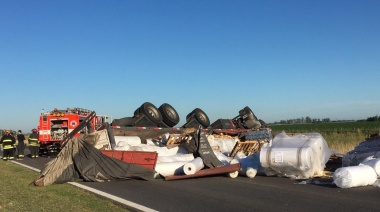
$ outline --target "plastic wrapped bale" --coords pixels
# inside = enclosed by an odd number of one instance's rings
[[[377,178],[377,175],[375,171],[372,167],[365,165],[361,164],[358,166],[342,167],[337,169],[334,173],[333,178],[336,185],[341,188],[348,188],[355,187],[372,185],[376,182]]]
[[[342,161],[342,165],[343,167],[352,166],[356,166],[363,162],[365,159],[369,157],[380,158],[380,137],[376,137],[376,138],[368,140],[362,142],[352,150],[348,152],[343,156]]]
[[[287,135],[284,131],[273,138],[272,142],[263,145],[260,152],[260,162],[266,175],[271,176],[275,175],[300,179],[306,179],[311,178],[317,175],[322,175],[326,164],[331,156],[331,152],[324,138],[318,133],[308,133],[298,134],[291,136]]]
[[[380,177],[380,160],[379,158],[375,158],[372,156],[370,157],[369,157],[362,162],[364,163],[361,163],[361,164],[369,166],[373,168],[378,176]]]

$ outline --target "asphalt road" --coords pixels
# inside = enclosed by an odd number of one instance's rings
[[[162,179],[155,179],[150,181],[138,180],[131,180],[100,183],[96,182],[80,182],[79,184],[110,194],[153,210],[162,211],[277,211],[363,211],[379,211],[380,205],[380,188],[371,186],[343,189],[337,187],[332,183],[332,179],[328,179],[316,178],[308,181],[302,180],[293,180],[288,178],[257,176],[252,179],[242,176],[232,179],[223,175],[211,176],[201,178],[166,181]],[[42,170],[47,162],[52,159],[43,157],[35,159],[26,158],[18,162],[37,169]]]

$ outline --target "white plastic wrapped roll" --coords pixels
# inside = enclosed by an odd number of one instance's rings
[[[222,153],[217,151],[214,151],[215,156],[217,157],[219,161],[220,161],[225,165],[230,164],[231,158],[226,156]]]
[[[131,149],[131,146],[130,145],[123,142],[122,143],[121,145],[119,141],[118,146],[117,144],[114,148],[114,150],[122,151],[126,151]]]
[[[260,153],[255,153],[244,158],[238,159],[241,165],[241,169],[239,172],[240,175],[243,175],[248,177],[253,178],[258,174],[264,174],[264,172],[260,164]]]
[[[166,147],[153,146],[145,144],[142,144],[138,146],[133,146],[132,145],[131,150],[140,151],[153,152],[157,152],[158,154],[158,156],[172,156],[178,154],[176,153],[180,153],[179,148],[178,146],[169,149]]]
[[[114,136],[115,142],[117,145],[121,142],[123,142],[130,145],[131,146],[139,146],[141,143],[141,139],[137,136]]]
[[[167,162],[157,163],[155,167],[155,171],[159,173],[161,175],[165,177],[173,175],[181,175],[185,172],[183,172],[183,165],[188,162],[183,161],[179,161],[177,162]]]
[[[231,178],[235,178],[239,175],[239,171],[234,171],[236,172],[232,172],[228,173],[228,176]],[[231,164],[235,164],[239,163],[239,160],[237,159],[232,159],[230,163]]]
[[[128,149],[131,151],[145,151],[139,146],[132,146]]]
[[[246,173],[247,177],[252,178],[254,178],[256,175],[258,171],[257,170],[257,169],[250,167],[248,167]]]
[[[349,188],[354,187],[365,186],[374,184],[377,179],[377,175],[375,171],[372,167],[365,165],[360,165],[358,166],[342,167],[337,169],[334,173],[333,176],[333,181],[338,187],[343,188]]]
[[[188,162],[194,160],[194,155],[192,154],[175,154],[177,155],[167,156],[158,156],[157,161],[158,162],[172,162],[183,161]]]
[[[374,159],[367,160],[362,163],[362,164],[367,165],[373,168],[378,176],[380,176],[380,159],[372,158]]]
[[[213,135],[208,135],[207,138],[207,139],[209,142],[211,146],[211,142],[212,144],[215,138]]]
[[[204,168],[204,164],[202,158],[198,157],[193,160],[189,162],[188,162],[184,165],[183,170],[186,175],[189,175],[194,174]]]
[[[212,146],[214,150],[215,147],[218,147],[219,151],[224,154],[228,156],[229,156],[229,154],[232,150],[236,143],[239,139],[237,138],[218,138],[212,137],[212,139],[211,141],[209,140],[211,148]]]
[[[238,159],[232,159],[230,162],[230,164],[235,164],[240,163]]]

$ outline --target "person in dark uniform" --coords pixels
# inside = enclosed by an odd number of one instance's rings
[[[15,137],[11,135],[11,131],[8,129],[6,129],[5,132],[6,134],[2,136],[1,140],[0,138],[0,143],[2,144],[3,150],[3,159],[4,161],[9,160],[13,160],[14,158],[14,146],[16,142],[16,141]]]
[[[32,134],[28,137],[29,148],[31,152],[31,158],[34,159],[39,157],[39,142],[38,138],[37,129],[32,129]]]
[[[20,129],[19,131],[18,129],[17,140],[18,144],[17,145],[17,153],[18,155],[16,159],[23,159],[24,157],[24,153],[25,145],[24,140],[25,142],[25,137]]]

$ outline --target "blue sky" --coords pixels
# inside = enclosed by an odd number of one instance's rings
[[[303,117],[341,119],[363,119],[380,114],[380,0],[333,0],[307,1],[303,0],[241,1],[222,0],[208,1],[185,0],[141,1],[116,0],[112,1],[101,0],[58,1],[0,0],[0,66],[2,94],[0,116],[0,128],[22,129],[27,132],[38,125],[38,119],[42,109],[49,110],[55,108],[80,107],[96,111],[99,115],[109,115],[115,118],[132,116],[135,109],[145,102],[150,102],[158,107],[163,103],[169,103],[178,111],[181,120],[178,126],[184,125],[186,115],[196,107],[204,110],[212,123],[220,118],[234,118],[240,109],[249,106],[259,118],[269,123],[276,121]]]

